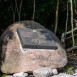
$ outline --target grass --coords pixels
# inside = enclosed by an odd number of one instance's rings
[[[4,74],[0,77],[4,77],[8,75]]]
[[[73,71],[73,67],[69,66],[66,67],[67,71],[66,74],[70,74],[73,73],[72,69]]]

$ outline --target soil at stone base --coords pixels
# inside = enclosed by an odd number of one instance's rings
[[[64,72],[68,73],[68,69],[70,74],[74,73],[75,73],[75,70],[77,70],[77,52],[70,52],[72,53],[67,53],[68,61],[67,65],[65,67],[58,71],[60,72]],[[71,69],[69,71],[69,68],[73,68]],[[71,73],[71,72],[72,72],[73,73]]]
[[[72,71],[74,73],[77,68],[77,53],[67,53],[68,58],[68,62],[66,66],[63,68],[57,71],[61,72],[59,73],[63,73],[67,72],[68,68],[67,69],[68,65],[70,67],[72,67],[72,69],[70,73],[70,75]],[[28,77],[35,77],[31,74],[30,73]],[[4,74],[0,72],[0,77]]]
[[[77,53],[68,53],[68,59],[70,67],[71,66],[75,66],[73,67],[77,68]]]

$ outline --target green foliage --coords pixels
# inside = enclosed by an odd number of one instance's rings
[[[3,0],[6,2],[7,2],[7,0]]]
[[[41,24],[44,25],[44,26],[52,31],[54,31],[55,23],[55,22],[56,6],[57,8],[56,4],[57,6],[57,0],[35,0],[36,4],[35,15],[34,21],[36,21]],[[0,0],[0,20],[1,18],[0,23],[0,33],[2,32],[1,30],[5,30],[9,25],[13,23],[13,15],[12,6],[13,3],[13,7],[15,10],[15,0],[6,0]],[[66,9],[67,9],[66,7],[67,3],[66,5],[67,0],[60,0],[59,7],[59,14],[58,27],[57,36],[61,38],[61,34],[64,32],[65,28],[66,14]],[[23,0],[21,12],[21,21],[24,20],[32,20],[33,12],[33,0]],[[17,0],[17,2],[18,8],[21,0]],[[16,21],[15,19],[16,23],[18,20],[18,16],[16,11]],[[70,30],[70,26],[68,24],[68,29]],[[67,1],[70,2],[70,0]],[[11,5],[11,1],[12,1],[12,3]],[[70,14],[69,17],[70,19]],[[69,24],[70,22],[67,23]]]
[[[70,0],[66,0],[69,2],[70,2]]]
[[[77,53],[77,48],[74,52],[73,50],[73,53]]]
[[[77,34],[75,37],[75,41],[77,44]]]
[[[66,74],[68,74],[73,73],[72,69],[74,68],[70,66],[68,66],[66,67],[67,71]]]
[[[0,77],[4,77],[8,75],[4,74]]]

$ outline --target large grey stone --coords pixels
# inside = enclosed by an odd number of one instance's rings
[[[36,77],[48,77],[52,75],[52,70],[50,68],[46,67],[45,68],[43,67],[38,69],[37,69],[33,71],[33,75]]]
[[[52,37],[57,47],[57,49],[56,50],[48,49],[27,49],[23,50],[21,46],[21,44],[17,34],[17,28],[25,28],[40,29],[46,29],[38,23],[37,23],[33,21],[21,21],[16,23],[15,23],[9,26],[1,36],[0,41],[0,45],[2,52],[0,50],[1,58],[3,60],[0,60],[1,64],[0,62],[1,66],[1,71],[4,73],[10,73],[25,72],[31,72],[37,69],[42,67],[57,68],[61,68],[65,66],[67,62],[67,57],[66,52],[61,43],[54,33],[52,32],[51,31]]]

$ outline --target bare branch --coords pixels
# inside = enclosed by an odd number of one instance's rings
[[[73,27],[73,5],[72,0],[70,0],[71,2],[71,27],[72,33],[72,37],[73,47],[75,44],[74,38]]]
[[[12,10],[13,16],[13,24],[15,21],[15,13],[12,0],[11,1]]]
[[[67,3],[67,12],[66,21],[65,30],[65,34],[61,36],[64,37],[66,38],[67,27],[68,23],[68,0]],[[65,39],[61,39],[64,45],[65,48]]]
[[[34,20],[35,14],[35,0],[34,1],[34,6],[32,7],[34,7],[33,11],[33,15],[32,20]]]
[[[68,19],[68,0],[67,3],[67,14],[66,18],[67,16],[66,21],[65,32],[65,38],[66,36],[67,29]]]
[[[66,38],[65,37],[65,33],[62,33],[61,40],[61,41],[64,45],[64,42]],[[67,36],[69,34],[72,33],[72,30],[71,30],[67,32],[66,33]],[[76,26],[73,30],[73,32],[77,30],[77,28]]]
[[[18,11],[17,0],[15,0],[16,9],[17,11],[17,15],[19,12]]]
[[[21,18],[20,19],[21,15],[21,9],[23,0],[21,0],[19,12],[19,22]]]
[[[59,0],[57,0],[57,3],[56,14],[55,26],[55,30],[54,31],[56,35],[58,23],[58,17],[59,5]]]
[[[75,11],[74,9],[75,15],[77,13],[76,8],[76,0],[74,0]]]
[[[70,52],[76,49],[77,49],[77,46],[74,46],[65,50],[68,52]]]
[[[70,37],[64,38],[67,39],[68,39],[72,37],[71,35]],[[77,36],[77,34],[74,34],[74,37]]]
[[[66,34],[69,34],[73,31],[70,30],[71,31],[66,32]],[[77,30],[77,27],[76,27],[72,30],[74,31]],[[62,34],[64,34],[63,32]]]

